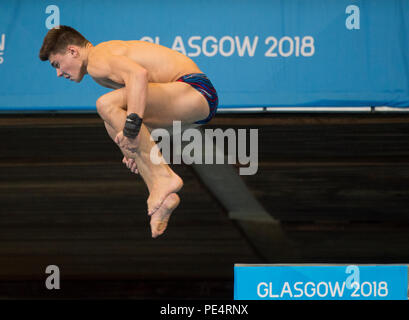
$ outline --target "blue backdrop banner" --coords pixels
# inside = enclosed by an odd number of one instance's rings
[[[59,0],[51,1],[9,0],[0,2],[0,110],[83,110],[95,110],[95,102],[99,96],[110,90],[99,86],[87,76],[80,85],[55,76],[57,72],[48,64],[39,60],[38,53],[45,35],[49,28],[59,24],[73,26],[94,44],[111,40],[143,40],[158,43],[179,51],[192,58],[209,77],[219,92],[220,108],[239,107],[361,106],[380,106],[409,107],[409,0],[263,0],[255,1],[245,0],[205,1],[175,0],[171,1],[147,0]]]
[[[234,270],[234,300],[240,300],[408,300],[408,265],[329,265],[323,264],[320,265],[235,265]]]

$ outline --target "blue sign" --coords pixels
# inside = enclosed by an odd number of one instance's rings
[[[94,110],[97,98],[110,90],[99,86],[87,76],[80,85],[57,77],[55,70],[37,57],[44,37],[49,29],[59,24],[73,26],[95,45],[108,40],[143,40],[157,43],[181,52],[194,60],[209,77],[219,93],[220,108],[241,107],[378,106],[409,107],[409,0],[299,0],[221,1],[153,0],[149,1],[121,0],[66,0],[44,1],[21,0],[0,2],[0,110]]]
[[[404,265],[347,265],[343,266],[337,265],[265,265],[261,266],[243,265],[236,265],[234,269],[234,300],[241,300],[408,300],[408,266]]]

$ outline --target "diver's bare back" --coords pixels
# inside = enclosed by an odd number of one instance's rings
[[[94,47],[88,58],[88,62],[91,66],[93,61],[99,61],[95,63],[103,63],[104,59],[100,58],[107,55],[122,56],[126,56],[148,71],[148,82],[164,83],[175,81],[183,75],[191,73],[200,73],[202,72],[192,60],[181,53],[163,46],[143,41],[129,41],[111,40],[113,41],[102,42]],[[90,76],[99,84],[106,87],[116,89],[124,86],[124,81],[113,77],[103,78],[93,76],[92,72],[89,72]]]

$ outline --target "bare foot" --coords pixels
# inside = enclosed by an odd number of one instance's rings
[[[183,180],[176,174],[172,171],[170,176],[164,177],[159,178],[155,183],[151,189],[150,194],[147,201],[148,209],[148,215],[154,215],[155,211],[159,209],[166,198],[170,194],[178,192],[183,186]]]
[[[127,167],[132,172],[136,174],[140,173],[139,172],[137,168],[137,166],[135,160],[131,158],[126,158],[125,155],[122,161]]]
[[[155,238],[163,234],[166,229],[170,217],[174,209],[179,205],[180,201],[179,196],[175,193],[170,193],[163,202],[159,209],[151,216],[151,221],[150,223],[151,227],[152,237]]]

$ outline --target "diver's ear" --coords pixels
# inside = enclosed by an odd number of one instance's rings
[[[78,47],[77,47],[73,45],[69,45],[68,47],[67,45],[67,52],[73,56],[74,57],[80,56],[79,55],[79,51]]]

